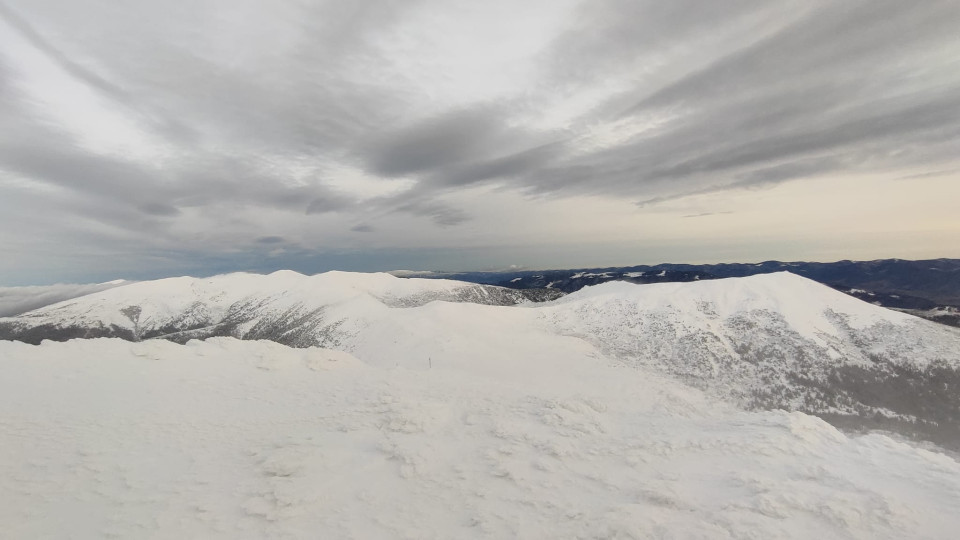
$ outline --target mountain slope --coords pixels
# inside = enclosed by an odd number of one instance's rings
[[[878,435],[847,437],[823,421],[800,413],[740,411],[646,368],[625,369],[607,365],[600,351],[582,341],[518,329],[496,346],[496,356],[473,351],[469,336],[447,328],[447,351],[429,366],[416,350],[389,346],[396,335],[367,335],[364,341],[388,351],[365,362],[342,352],[319,349],[292,349],[275,343],[218,338],[181,345],[160,340],[130,343],[113,338],[37,345],[0,341],[0,521],[8,538],[546,538],[952,538],[960,525],[960,465],[953,459]],[[426,309],[451,317],[459,306],[470,312],[529,312],[534,310],[437,303],[401,311],[413,318]]]
[[[5,337],[36,342],[46,337],[115,336],[133,340],[160,337],[179,342],[218,335],[271,340],[297,346],[320,345],[346,351],[375,366],[391,361],[401,368],[435,365],[482,366],[513,342],[529,345],[518,358],[539,358],[538,347],[565,339],[568,346],[581,342],[602,351],[606,363],[657,371],[748,409],[785,409],[813,413],[840,425],[857,429],[882,428],[960,449],[960,331],[871,305],[807,279],[783,272],[744,278],[646,285],[615,282],[588,288],[551,302],[510,305],[525,300],[504,289],[440,280],[402,279],[383,274],[328,273],[310,277],[287,272],[263,276],[237,274],[202,280],[182,278],[124,286],[0,321]],[[549,375],[520,364],[516,369],[529,381]]]
[[[735,263],[693,265],[689,264],[666,264],[584,269],[496,272],[430,273],[405,272],[400,275],[411,277],[438,277],[521,289],[548,287],[570,293],[585,287],[616,280],[647,284],[651,283],[684,282],[733,277],[741,277],[786,271],[809,278],[866,301],[894,309],[910,310],[913,314],[948,325],[960,326],[960,259],[919,260],[885,259],[870,261],[804,262],[767,261],[753,264]]]
[[[405,281],[386,274],[368,274],[337,272],[308,276],[289,271],[281,271],[268,275],[236,273],[208,278],[180,277],[137,283],[55,304],[11,318],[0,318],[0,339],[15,339],[32,343],[45,339],[63,340],[78,337],[115,337],[138,340],[160,337],[182,342],[194,338],[226,335],[247,339],[267,339],[294,346],[329,345],[332,330],[371,309],[386,307],[412,307],[436,300],[498,305],[507,305],[558,297],[550,292],[516,290],[444,280]]]
[[[588,288],[568,296],[543,309],[548,325],[567,335],[581,336],[626,364],[651,367],[752,408],[780,408],[810,412],[847,427],[890,429],[960,449],[960,331],[868,304],[789,272],[723,280],[638,286],[616,282]]]

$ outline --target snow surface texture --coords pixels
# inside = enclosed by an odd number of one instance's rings
[[[876,434],[848,437],[814,416],[780,411],[744,412],[649,369],[620,367],[584,340],[478,319],[509,333],[489,348],[451,330],[444,347],[450,354],[428,358],[406,347],[389,347],[390,336],[369,337],[390,351],[375,366],[340,351],[289,348],[275,343],[218,338],[181,345],[159,339],[134,343],[111,338],[36,345],[0,341],[0,520],[5,538],[954,538],[960,524],[960,465],[951,458]],[[493,316],[503,308],[475,306]]]
[[[294,346],[322,346],[349,352],[370,365],[410,367],[455,361],[467,348],[480,365],[501,354],[504,344],[525,335],[539,335],[544,343],[562,336],[579,339],[600,350],[611,364],[656,371],[748,409],[785,409],[816,414],[838,426],[858,430],[880,428],[936,443],[956,451],[960,445],[960,331],[865,303],[812,281],[786,272],[731,279],[646,285],[613,282],[587,288],[549,303],[530,303],[519,291],[445,280],[402,279],[386,274],[327,273],[314,276],[282,271],[269,275],[234,274],[205,279],[179,278],[132,284],[54,305],[0,321],[0,336],[36,343],[45,338],[116,336],[131,340],[159,337],[182,343],[190,339],[218,336],[271,340]],[[545,374],[532,371],[531,379]]]

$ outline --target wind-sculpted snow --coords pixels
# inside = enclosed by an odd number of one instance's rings
[[[538,335],[544,343],[566,336],[591,343],[615,364],[654,370],[748,409],[781,409],[813,413],[847,429],[886,429],[960,451],[960,331],[865,303],[810,280],[786,273],[699,282],[640,285],[613,282],[587,288],[551,302],[533,303],[519,291],[445,280],[401,279],[385,274],[330,273],[313,276],[282,272],[266,276],[235,274],[206,279],[180,278],[130,285],[51,306],[0,322],[1,336],[38,344],[42,340],[116,336],[133,341],[160,338],[178,342],[218,336],[269,340],[296,347],[322,346],[347,351],[372,364],[385,366],[399,349],[423,363],[447,362],[457,344],[470,343],[471,350],[497,356],[502,345],[521,336]]]
[[[585,341],[516,325],[534,310],[434,303],[404,312],[424,314],[416,324],[435,325],[465,311],[426,361],[424,343],[391,335],[365,336],[364,359],[339,351],[221,338],[177,344],[158,339],[134,343],[111,338],[36,345],[0,341],[0,520],[5,538],[618,538],[953,538],[960,524],[960,464],[949,457],[875,434],[849,437],[816,417],[781,411],[745,412],[645,367],[624,368]],[[505,338],[491,345],[485,329],[478,336],[459,332],[499,312],[504,319],[489,324]]]

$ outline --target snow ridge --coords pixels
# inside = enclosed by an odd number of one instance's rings
[[[22,340],[37,343],[42,339],[69,339],[75,337],[118,337],[134,340],[161,338],[177,341],[221,335],[250,339],[269,339],[294,346],[330,345],[336,342],[330,332],[345,323],[361,324],[366,311],[374,312],[385,307],[414,307],[438,300],[499,305],[513,305],[527,302],[540,293],[445,280],[419,279],[401,279],[385,273],[328,272],[309,277],[292,271],[279,271],[268,275],[237,273],[207,278],[178,277],[138,283],[50,305],[12,318],[0,319],[0,338]]]

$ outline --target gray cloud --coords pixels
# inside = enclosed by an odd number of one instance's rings
[[[0,17],[19,32],[35,46],[42,51],[73,76],[103,92],[116,96],[122,96],[123,92],[120,88],[73,61],[50,43],[34,29],[32,25],[3,3],[0,3]]]
[[[350,202],[345,198],[334,195],[328,195],[314,198],[307,207],[305,213],[309,215],[312,214],[321,214],[331,212],[335,212],[344,208],[350,206]]]
[[[280,236],[264,236],[256,239],[255,241],[260,244],[275,244],[282,243],[286,240]]]
[[[111,283],[91,284],[59,284],[46,286],[0,287],[0,317],[10,317],[52,304],[105,290],[130,283],[131,282],[120,281]]]
[[[180,214],[180,210],[174,206],[161,203],[155,202],[144,204],[139,207],[144,213],[156,216],[175,216]]]
[[[438,225],[445,227],[458,225],[470,219],[470,216],[465,212],[461,210],[439,202],[429,202],[417,201],[400,206],[397,211],[407,212],[417,216],[421,216],[428,217]]]
[[[563,151],[563,142],[555,142],[521,151],[501,157],[496,157],[485,160],[477,160],[438,172],[430,177],[427,186],[461,186],[491,179],[515,178],[547,165]]]
[[[467,101],[444,84],[459,77],[429,55],[455,54],[454,64],[472,67],[485,52],[415,48],[446,29],[418,25],[423,12],[464,16],[459,5],[436,1],[252,2],[241,7],[225,0],[168,3],[40,0],[0,6],[0,24],[13,31],[0,38],[30,48],[92,96],[75,107],[97,102],[141,132],[153,157],[99,149],[76,130],[89,116],[71,121],[37,95],[31,67],[11,53],[0,53],[0,199],[30,201],[59,219],[33,226],[53,238],[84,238],[91,251],[113,252],[120,245],[158,252],[185,239],[202,243],[209,231],[184,232],[192,226],[231,230],[262,218],[276,220],[278,234],[329,219],[362,224],[340,231],[387,234],[376,219],[399,211],[451,230],[475,215],[445,202],[451,193],[486,182],[535,197],[572,197],[593,194],[636,201],[641,208],[690,195],[768,186],[822,176],[905,170],[955,171],[960,138],[959,3],[947,0],[916,3],[894,1],[728,2],[616,0],[580,3],[541,48],[530,52],[535,60],[513,87]],[[373,178],[407,178],[414,185],[406,191],[367,194],[327,183],[331,173],[347,167]],[[257,232],[237,232],[236,246],[247,246]],[[469,80],[453,88],[469,89],[488,81]],[[561,114],[565,100],[580,104]]]
[[[413,125],[377,134],[360,148],[369,171],[388,177],[400,176],[427,171],[474,159],[478,155],[486,154],[503,136],[505,129],[495,111],[479,109],[451,111],[439,117],[431,118]]]
[[[940,2],[919,8],[899,2],[817,3],[793,20],[781,20],[778,28],[693,69],[617,113],[615,105],[601,104],[592,122],[621,120],[676,111],[687,111],[653,133],[589,153],[571,153],[575,146],[569,139],[505,157],[496,157],[444,168],[429,177],[433,185],[446,187],[492,179],[510,179],[516,186],[536,192],[563,195],[594,193],[639,196],[646,202],[785,181],[827,174],[875,171],[954,159],[950,148],[960,137],[960,79],[941,72],[931,71],[929,85],[916,85],[921,73],[914,64],[924,58],[936,58],[954,31],[950,21],[960,14],[956,4]],[[668,41],[702,28],[708,22],[680,4],[667,8],[645,4],[646,21],[660,29],[683,29],[675,37],[655,32],[642,38],[587,44],[603,51],[619,47],[609,70],[621,68],[642,51],[628,47]],[[644,3],[631,3],[632,8],[619,4],[614,18],[585,15],[575,30],[556,45],[564,56],[556,62],[569,68],[553,75],[560,77],[573,69],[568,43],[586,32],[598,36],[624,36],[624,14]],[[717,23],[731,25],[749,16],[749,3],[740,3]],[[905,36],[901,30],[903,24],[925,30]],[[625,103],[624,95],[616,95],[611,103]],[[596,75],[601,66],[590,66],[587,71]]]
[[[907,175],[897,178],[901,180],[924,179],[922,178],[940,177],[953,174],[960,172],[960,169],[949,169],[945,170],[937,170],[916,174]]]
[[[716,215],[732,214],[734,212],[728,211],[723,211],[719,212],[704,212],[696,214],[692,214],[681,216],[684,218],[693,218],[706,217]]]

